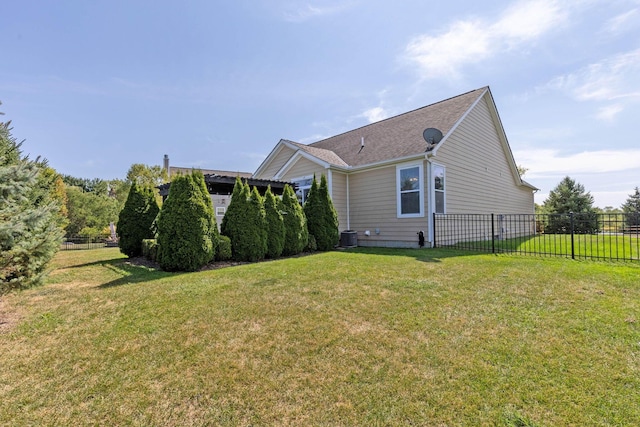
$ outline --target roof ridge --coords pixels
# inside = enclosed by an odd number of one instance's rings
[[[342,132],[309,144],[296,143],[301,145],[312,146],[333,138],[365,128],[379,123],[407,115],[415,112],[421,110],[434,106],[441,103],[447,102],[460,97],[465,96],[474,92],[481,91],[489,89],[489,85],[472,90],[468,91],[464,93],[460,94],[420,107],[414,109],[409,111],[405,112],[374,122],[361,126],[360,127]]]

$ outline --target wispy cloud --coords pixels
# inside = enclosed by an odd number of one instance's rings
[[[367,110],[360,115],[365,118],[370,123],[371,123],[383,120],[390,116],[389,112],[380,106],[374,107]]]
[[[624,110],[623,106],[619,104],[613,104],[615,105],[610,105],[603,107],[599,109],[595,116],[599,120],[607,122],[612,122],[618,114]]]
[[[587,151],[570,154],[561,154],[558,150],[550,149],[543,149],[539,150],[522,150],[514,152],[514,157],[518,159],[519,163],[524,165],[529,169],[526,178],[539,178],[558,177],[577,174],[609,173],[640,169],[640,149]]]
[[[568,10],[555,0],[527,0],[516,2],[494,21],[476,18],[453,22],[450,26],[439,34],[426,34],[415,37],[407,44],[404,54],[405,61],[419,66],[420,76],[424,79],[456,79],[460,77],[464,67],[487,59],[502,51],[520,48],[527,43],[531,43],[545,34],[550,32],[567,20]]]
[[[578,100],[583,101],[595,100],[600,101],[609,101],[615,99],[634,97],[640,96],[640,49],[606,58],[599,62],[591,64],[584,68],[575,72],[557,77],[548,83],[546,87],[566,91]]]
[[[284,17],[285,21],[296,23],[304,22],[314,18],[332,15],[339,13],[351,7],[351,2],[346,2],[344,3],[339,3],[320,5],[308,3],[304,4],[296,3],[288,10],[284,12]]]
[[[640,49],[606,58],[599,62],[591,64],[573,73],[559,76],[550,81],[542,90],[558,90],[566,93],[578,101],[585,101],[606,102],[610,104],[601,107],[596,117],[603,120],[608,121],[624,110],[629,103],[640,100]]]
[[[615,36],[616,36],[632,29],[640,25],[640,8],[635,8],[607,20],[603,26],[602,32]]]
[[[504,38],[508,44],[517,44],[520,42],[527,42],[538,38],[547,33],[567,19],[568,15],[568,10],[562,8],[559,2],[552,0],[535,0],[531,1],[521,1],[514,4],[505,11],[499,19],[488,29],[493,39],[499,39]]]

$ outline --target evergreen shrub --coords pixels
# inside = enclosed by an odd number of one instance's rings
[[[158,244],[156,239],[143,239],[141,244],[142,248],[142,256],[151,261],[156,262],[157,260],[157,256]]]
[[[218,261],[227,261],[232,259],[232,254],[231,241],[229,237],[222,235],[219,236],[219,240],[215,258],[217,262]]]
[[[316,240],[314,235],[310,234],[309,235],[308,243],[305,249],[305,251],[310,252],[314,252],[318,250],[318,248]]]
[[[203,196],[202,184],[198,181],[203,180],[202,174],[192,174],[175,177],[171,184],[168,197],[163,205],[157,220],[157,235],[158,245],[157,260],[162,269],[169,271],[196,271],[213,259],[215,246],[213,241],[215,222],[210,197],[207,202]]]
[[[237,178],[234,187],[231,199],[221,225],[221,233],[231,239],[233,259],[240,261],[248,261],[252,262],[260,260],[265,257],[267,250],[265,213],[262,198],[255,187],[251,191],[248,184]]]
[[[280,257],[283,251],[284,247],[285,234],[284,221],[278,205],[278,200],[269,187],[268,186],[264,199],[264,204],[267,235],[267,248],[266,257],[274,259]]]
[[[309,194],[304,206],[304,212],[306,217],[309,234],[314,236],[316,241],[318,250],[325,251],[333,249],[338,243],[339,239],[338,220],[336,211],[332,203],[328,190],[326,178],[322,175],[319,187],[314,176]]]
[[[287,256],[301,253],[308,244],[309,235],[307,227],[306,217],[293,189],[289,185],[285,185],[282,198],[279,203],[281,213],[282,213],[285,229],[285,241],[283,251],[283,255]]]
[[[129,191],[128,196],[123,208],[120,212],[117,227],[117,232],[119,237],[118,244],[121,252],[130,257],[134,257],[142,255],[142,241],[145,239],[152,239],[154,236],[151,226],[159,211],[159,209],[153,189],[147,186],[141,186],[134,182]]]

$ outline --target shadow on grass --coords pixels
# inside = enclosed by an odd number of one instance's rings
[[[433,263],[437,263],[446,258],[457,258],[465,256],[475,256],[485,254],[487,252],[442,248],[427,248],[415,249],[393,248],[361,247],[344,249],[346,253],[369,255],[406,257],[413,258],[419,261]]]
[[[167,272],[154,267],[147,266],[125,258],[118,260],[121,262],[116,262],[102,263],[108,268],[123,276],[119,278],[102,284],[96,288],[103,289],[125,285],[129,285],[144,282],[148,282],[161,279],[166,277],[175,276],[183,272]]]
[[[104,259],[78,264],[74,264],[70,265],[60,266],[59,269],[71,269],[87,267],[103,265],[115,265],[123,262],[128,261],[128,258],[118,257],[119,258],[108,259]]]

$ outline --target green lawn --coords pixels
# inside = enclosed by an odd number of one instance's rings
[[[572,252],[571,235],[553,234],[540,234],[535,236],[530,236],[493,241],[493,247],[491,240],[471,241],[467,242],[463,241],[451,246],[460,248],[471,249],[487,252],[516,252],[528,254],[537,254],[543,256],[559,256],[571,258]],[[591,259],[640,261],[640,240],[636,235],[608,234],[575,234],[573,238],[573,254],[576,259]]]
[[[2,297],[0,301],[0,425],[287,425],[580,426],[640,425],[640,266],[635,263],[611,263],[497,255],[477,255],[449,250],[391,250],[362,248],[184,274],[166,273],[130,264],[113,248],[59,253],[46,286]]]

